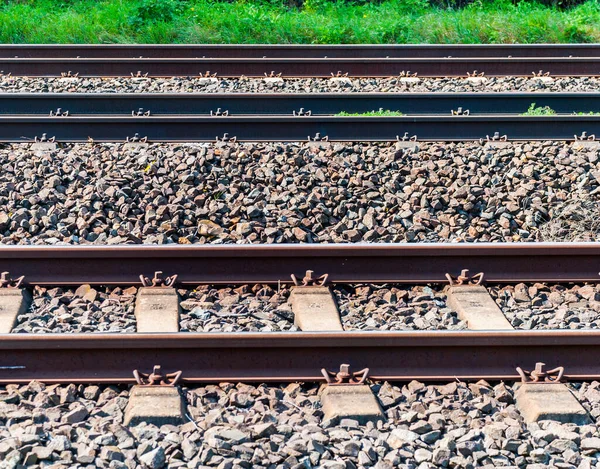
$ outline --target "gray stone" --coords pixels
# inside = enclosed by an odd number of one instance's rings
[[[140,462],[150,469],[161,469],[164,467],[166,460],[166,456],[163,448],[159,446],[151,451],[148,452],[139,457]]]
[[[394,449],[398,449],[409,443],[411,443],[419,439],[420,435],[407,429],[400,428],[396,428],[391,432],[386,441],[389,446]]]

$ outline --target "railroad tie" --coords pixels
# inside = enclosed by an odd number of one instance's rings
[[[350,364],[341,364],[339,372],[335,373],[321,370],[327,382],[319,391],[325,419],[337,424],[344,419],[355,420],[363,424],[369,421],[383,420],[384,416],[380,405],[369,385],[365,384],[367,377],[368,369],[355,373],[350,373]],[[295,285],[291,288],[290,302],[294,316],[294,322],[302,331],[321,332],[343,331],[338,309],[329,287],[325,285],[328,275],[323,275],[317,278],[313,277],[313,271],[308,270],[303,278],[299,280],[292,274],[292,279]]]
[[[10,333],[17,322],[17,317],[21,314],[27,311],[32,300],[31,292],[21,286],[24,277],[15,280],[11,279],[8,272],[2,272],[0,276],[0,333],[5,334]]]
[[[176,276],[163,280],[161,276],[163,272],[156,272],[153,280],[142,276],[142,282],[143,286],[138,290],[135,308],[135,315],[137,323],[137,332],[145,333],[158,332],[166,333],[171,332],[179,332],[179,324],[180,312],[179,297],[176,290],[173,286]]]
[[[536,422],[542,420],[553,420],[563,423],[573,423],[581,425],[593,422],[588,413],[566,385],[561,380],[564,370],[562,366],[548,371],[544,371],[544,363],[537,363],[534,370],[527,372],[518,367],[517,370],[522,378],[522,382],[516,392],[515,397],[517,408],[527,422]]]
[[[325,285],[326,275],[316,278],[312,278],[313,271],[307,271],[305,277],[298,281],[295,276],[291,276],[296,285],[292,287],[289,301],[294,315],[294,323],[301,331],[343,331],[343,328],[335,301],[328,286]]]
[[[510,330],[514,329],[490,295],[485,286],[481,285],[483,278],[483,273],[478,274],[471,277],[465,268],[456,279],[447,274],[450,284],[446,288],[446,292],[448,305],[457,313],[460,319],[466,322],[469,329],[476,330]]]
[[[363,424],[369,421],[375,422],[384,419],[384,414],[377,398],[371,390],[370,386],[366,382],[369,370],[365,369],[357,372],[351,372],[349,364],[341,364],[339,372],[335,373],[323,369],[322,372],[327,382],[320,390],[320,397],[324,414],[324,420],[329,421],[334,424],[338,424],[344,419],[351,419]]]
[[[534,371],[528,372],[518,369],[522,377],[522,383],[515,393],[517,407],[527,422],[536,422],[542,420],[553,420],[565,423],[585,424],[591,422],[588,414],[566,385],[560,381],[562,374],[562,369],[558,368],[549,372],[543,372],[543,363],[537,363]],[[457,278],[446,275],[451,284],[446,289],[449,306],[456,311],[461,319],[467,322],[469,329],[480,330],[510,330],[514,329],[492,298],[485,287],[481,284],[483,280],[483,272],[470,277],[467,270],[463,270]],[[558,378],[553,377],[552,373],[561,370]]]
[[[166,424],[177,425],[185,423],[186,410],[178,383],[182,373],[181,371],[167,374],[162,373],[160,365],[155,365],[152,372],[147,374],[134,369],[133,373],[137,383],[131,390],[129,401],[124,413],[124,425],[132,426],[142,423],[154,424],[158,426]]]

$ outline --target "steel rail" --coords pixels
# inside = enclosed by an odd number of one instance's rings
[[[161,365],[163,372],[181,370],[184,382],[254,381],[263,382],[322,381],[321,368],[338,371],[341,363],[349,363],[354,369],[369,368],[371,378],[378,380],[438,380],[519,379],[515,368],[533,369],[536,362],[545,362],[549,367],[564,366],[566,380],[600,379],[600,331],[500,331],[368,332],[317,333],[297,332],[271,333],[193,333],[157,334],[0,334],[0,383],[25,383],[33,380],[74,383],[133,382],[132,370],[151,371],[154,365]]]
[[[122,44],[43,44],[39,45],[27,44],[2,44],[0,48],[0,58],[73,58],[77,57],[96,58],[132,58],[137,57],[162,58],[193,58],[204,57],[227,58],[306,58],[315,57],[342,58],[373,57],[410,58],[479,57],[600,57],[600,44],[463,44],[459,45],[445,44],[414,44],[398,45],[394,44],[376,45],[319,45],[265,44],[192,44],[186,45],[142,44],[138,45]]]
[[[600,115],[588,116],[529,116],[507,115],[367,117],[312,116],[308,117],[248,116],[149,116],[145,117],[101,116],[70,116],[66,117],[16,116],[2,115],[0,119],[0,142],[21,142],[45,134],[63,142],[121,142],[126,138],[138,134],[156,142],[191,142],[212,141],[225,134],[243,141],[278,141],[291,142],[304,141],[315,136],[326,137],[332,141],[394,141],[405,133],[418,136],[419,140],[432,141],[467,141],[476,140],[498,132],[513,140],[573,140],[575,135],[600,133]]]
[[[73,115],[128,115],[139,110],[150,111],[151,115],[207,115],[220,109],[232,115],[256,114],[279,115],[291,115],[303,108],[305,112],[311,111],[313,115],[335,114],[342,111],[358,113],[381,109],[399,111],[405,114],[449,114],[460,107],[474,114],[524,113],[533,102],[538,106],[548,106],[558,113],[591,112],[600,112],[600,93],[501,93],[310,93],[302,94],[280,93],[173,93],[0,93],[0,115],[18,114],[47,116],[59,108]]]
[[[288,77],[328,77],[339,72],[355,77],[385,77],[396,76],[406,71],[428,77],[464,76],[476,70],[490,76],[531,76],[533,72],[543,71],[555,76],[600,76],[600,57],[567,57],[457,58],[305,58],[174,58],[168,59],[152,58],[0,58],[0,73],[21,76],[55,77],[68,72],[90,77],[128,77],[139,72],[152,77],[193,76],[203,75],[208,71],[221,77],[261,77],[271,72]]]
[[[268,284],[291,283],[291,273],[302,277],[307,270],[313,270],[316,275],[329,274],[328,281],[335,283],[403,283],[418,284],[447,282],[446,273],[457,275],[464,269],[469,269],[471,273],[483,272],[488,283],[547,282],[597,282],[600,278],[600,243],[556,243],[394,244],[295,244],[263,245],[188,245],[50,246],[0,246],[0,264],[2,271],[9,271],[13,278],[24,276],[26,285],[56,286],[61,285],[119,285],[128,286],[140,284],[139,275],[151,276],[156,271],[162,271],[168,276],[176,274],[179,285],[264,283]]]

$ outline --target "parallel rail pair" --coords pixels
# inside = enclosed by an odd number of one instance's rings
[[[197,76],[208,71],[224,77],[261,76],[272,71],[290,77],[328,77],[338,72],[347,73],[352,76],[384,77],[397,75],[407,71],[429,77],[463,76],[476,70],[495,76],[514,75],[531,76],[532,72],[542,71],[558,76],[600,75],[600,56],[597,45],[550,45],[446,46],[442,45],[420,46],[411,45],[369,46],[327,46],[255,45],[239,46],[191,45],[187,46],[125,45],[69,45],[65,46],[43,45],[9,45],[0,47],[0,70],[6,74],[34,76],[56,76],[69,71],[85,76],[128,76],[139,71],[150,76]]]
[[[181,370],[185,382],[245,381],[320,381],[320,368],[336,370],[341,363],[349,363],[357,369],[368,367],[372,378],[389,380],[518,379],[516,367],[532,368],[536,362],[565,367],[567,379],[600,379],[600,331],[578,331],[344,332],[126,334],[8,334],[0,336],[0,383],[26,382],[35,379],[47,382],[133,382],[132,369],[149,370],[158,363],[165,372]],[[464,268],[484,272],[489,282],[597,282],[599,277],[600,243],[578,244],[542,243],[538,244],[489,244],[361,245],[139,246],[89,247],[0,247],[0,265],[14,275],[25,275],[25,285],[138,284],[140,274],[149,274],[160,269],[167,275],[177,274],[180,285],[287,282],[291,273],[300,274],[311,268],[317,274],[328,273],[332,283],[420,283],[445,281],[445,273],[457,274]]]
[[[600,93],[455,93],[448,93],[264,94],[230,93],[135,94],[39,93],[35,94],[3,93],[0,97],[0,142],[23,142],[45,133],[61,142],[120,142],[137,134],[154,142],[181,142],[212,141],[225,135],[244,141],[303,141],[320,137],[333,141],[394,141],[405,136],[415,136],[420,140],[454,141],[475,140],[497,133],[513,140],[573,140],[576,135],[594,135],[600,133]],[[406,115],[394,117],[335,116],[342,112],[358,114],[379,109],[397,111]],[[533,102],[539,107],[546,106],[561,114],[546,116],[521,116]]]

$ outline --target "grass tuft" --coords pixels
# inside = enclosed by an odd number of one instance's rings
[[[600,205],[597,201],[587,200],[569,200],[557,204],[550,209],[548,221],[541,225],[538,232],[538,241],[551,242],[581,242],[598,241],[600,238]]]
[[[520,115],[525,116],[545,116],[556,115],[556,113],[553,109],[548,106],[536,107],[536,103],[532,103],[529,107],[527,111]]]
[[[334,116],[351,117],[385,117],[404,116],[403,112],[397,111],[385,110],[381,108],[376,111],[374,110],[361,113],[351,113],[344,111],[339,112]]]
[[[435,4],[424,0],[384,0],[378,1],[304,0],[301,8],[280,0],[61,0],[4,0],[0,5],[0,42],[7,43],[303,43],[311,44],[362,43],[547,43],[600,42],[600,0],[589,0],[569,8],[559,8],[561,1],[552,1],[550,6],[531,1],[513,2],[509,0],[475,1],[464,7],[453,7],[458,2],[438,0]]]

